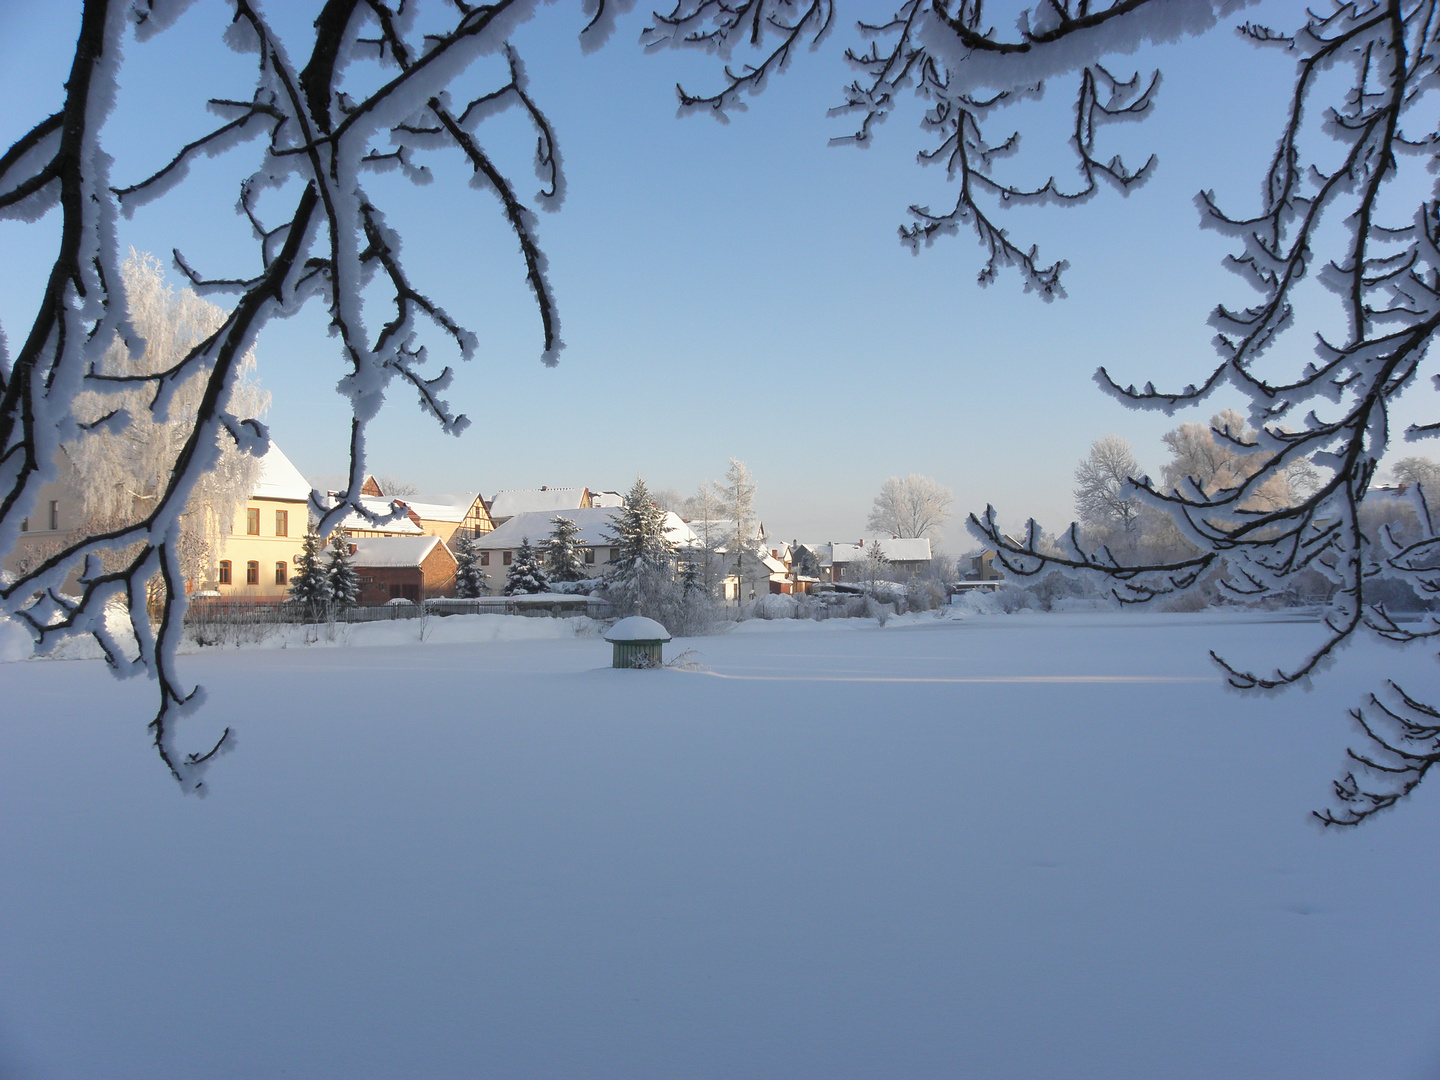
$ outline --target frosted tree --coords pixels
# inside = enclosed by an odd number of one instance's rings
[[[862,556],[857,565],[861,581],[872,590],[880,583],[888,579],[890,567],[890,560],[885,554],[881,542],[873,541],[863,548]]]
[[[227,741],[188,752],[177,743],[177,722],[203,699],[181,677],[174,655],[185,607],[184,511],[226,446],[253,458],[267,447],[267,430],[237,396],[248,353],[261,327],[315,302],[326,311],[341,392],[353,408],[348,481],[335,501],[311,495],[322,537],[349,514],[388,520],[358,502],[365,476],[367,429],[397,380],[445,431],[457,435],[468,421],[446,401],[451,357],[469,360],[480,340],[428,297],[422,269],[406,253],[386,211],[413,198],[404,182],[426,185],[436,167],[462,169],[494,204],[519,243],[519,264],[536,298],[541,359],[555,364],[563,343],[532,210],[487,146],[496,115],[514,113],[534,130],[540,206],[559,205],[564,185],[552,130],[529,88],[521,58],[506,42],[515,24],[536,11],[528,0],[498,0],[484,5],[355,0],[326,0],[321,15],[286,37],[255,3],[237,2],[222,45],[254,56],[250,88],[171,85],[167,93],[200,95],[217,117],[210,129],[183,135],[140,176],[112,176],[106,125],[128,64],[146,65],[146,42],[170,28],[188,6],[180,0],[85,0],[72,63],[16,107],[36,109],[34,123],[0,158],[0,220],[39,222],[54,232],[54,256],[31,326],[0,335],[0,375],[0,551],[10,551],[44,484],[57,476],[59,447],[87,431],[121,432],[143,413],[163,422],[182,387],[198,384],[198,404],[189,434],[175,450],[168,478],[138,519],[77,536],[0,587],[0,610],[28,627],[42,652],[70,634],[94,635],[116,674],[153,677],[159,702],[149,728],[162,760],[187,792],[201,788],[205,771]],[[116,237],[118,216],[170,192],[195,162],[245,144],[255,151],[234,179],[237,211],[254,232],[254,265],[211,268],[177,250],[174,265],[199,294],[229,294],[225,318],[160,370],[112,373],[104,360],[117,334],[133,358],[147,349],[126,291]],[[127,604],[136,645],[124,645],[106,629],[105,608],[112,599]],[[600,41],[609,33],[613,13],[593,4],[581,38]],[[93,423],[76,413],[76,395],[87,392],[110,399]],[[146,607],[148,583],[158,574],[162,601],[155,622]],[[138,409],[119,404],[137,388],[145,393]],[[62,585],[77,570],[80,588],[73,596]]]
[[[530,542],[529,537],[523,537],[521,546],[515,553],[511,566],[508,571],[503,593],[508,596],[527,594],[536,594],[548,591],[549,583],[542,564],[540,554]]]
[[[1127,440],[1118,435],[1108,435],[1093,441],[1089,454],[1080,462],[1075,471],[1076,486],[1074,492],[1077,516],[1081,523],[1108,537],[1116,535],[1127,540],[1138,531],[1141,504],[1133,489],[1132,478],[1140,476],[1141,471]]]
[[[331,533],[324,565],[325,586],[329,602],[341,607],[354,604],[360,594],[360,584],[358,575],[354,568],[349,535],[344,529],[337,529]]]
[[[295,561],[289,585],[289,595],[304,606],[306,612],[312,615],[331,601],[331,592],[323,554],[323,541],[312,526],[307,530],[302,543],[302,549]]]
[[[727,545],[732,548],[752,544],[758,536],[758,524],[754,508],[756,485],[752,473],[743,461],[731,458],[723,483],[716,482],[714,492],[733,526],[733,532],[727,539]]]
[[[697,567],[706,595],[714,596],[718,578],[719,550],[725,543],[724,529],[719,524],[724,514],[724,508],[716,492],[716,485],[709,483],[700,485],[695,494],[684,502],[684,517],[698,540],[688,557]]]
[[[481,554],[474,538],[467,533],[461,536],[454,547],[457,561],[456,578],[456,592],[458,597],[469,599],[477,598],[485,595],[488,576],[480,564]]]
[[[1409,485],[1422,484],[1433,499],[1436,494],[1440,494],[1440,463],[1423,456],[1408,456],[1398,460],[1391,469],[1391,475],[1396,483]]]
[[[225,321],[227,312],[184,288],[178,294],[168,286],[157,258],[131,250],[121,267],[133,327],[145,344],[144,351],[134,355],[118,337],[103,357],[99,372],[128,383],[104,393],[89,389],[78,392],[71,407],[82,432],[61,448],[61,467],[81,499],[81,536],[121,529],[143,520],[165,494],[175,464],[193,430],[205,384],[198,370],[176,384],[163,417],[150,410],[144,377],[171,368]],[[220,438],[216,464],[196,482],[181,518],[178,548],[184,580],[197,583],[209,577],[236,516],[260,476],[259,460],[239,451],[233,439]],[[250,416],[263,415],[270,398],[255,382],[253,349],[239,360],[231,405]],[[124,567],[133,547],[102,554],[101,561],[110,568]],[[102,422],[114,410],[123,410],[128,421],[120,425]]]
[[[384,494],[385,499],[407,499],[417,497],[420,493],[418,486],[410,482],[401,480],[389,475],[383,475],[377,478],[377,482]]]
[[[558,515],[552,521],[552,532],[541,544],[548,577],[553,581],[572,582],[587,578],[581,547],[578,541],[579,528],[574,520]]]
[[[904,538],[926,537],[936,540],[949,516],[954,500],[953,492],[928,476],[912,473],[905,477],[891,477],[882,484],[881,491],[875,498],[867,523],[871,530]]]

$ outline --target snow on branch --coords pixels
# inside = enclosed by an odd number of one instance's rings
[[[44,483],[56,478],[59,448],[74,438],[139,422],[137,409],[160,421],[180,385],[201,387],[188,434],[175,450],[165,486],[114,527],[87,529],[0,584],[0,609],[30,627],[42,651],[67,634],[92,634],[118,674],[144,673],[157,683],[159,705],[151,726],[159,755],[185,790],[202,790],[205,768],[230,739],[196,753],[180,750],[175,726],[202,698],[177,672],[173,656],[185,610],[185,534],[179,523],[191,495],[216,466],[222,443],[258,455],[269,442],[263,424],[236,411],[236,381],[260,328],[316,298],[326,305],[348,369],[341,385],[354,410],[349,483],[334,503],[312,496],[324,530],[351,512],[361,512],[366,428],[396,377],[417,393],[422,409],[453,434],[468,422],[444,400],[453,369],[432,358],[431,336],[462,361],[474,355],[479,339],[426,295],[366,177],[396,167],[416,185],[429,181],[428,157],[445,148],[460,149],[483,188],[494,192],[516,238],[541,320],[543,361],[553,365],[563,345],[534,215],[484,148],[482,121],[504,108],[519,108],[536,128],[540,204],[556,206],[563,195],[563,167],[552,128],[528,89],[522,63],[505,39],[534,8],[531,0],[427,6],[382,0],[326,0],[307,42],[282,41],[259,4],[237,0],[225,42],[255,56],[255,83],[248,97],[212,97],[208,103],[220,122],[182,145],[138,181],[112,184],[103,147],[104,124],[116,95],[122,42],[131,31],[141,42],[169,27],[184,5],[87,0],[62,107],[40,121],[0,157],[0,217],[30,222],[58,204],[61,237],[36,317],[11,361],[0,362],[0,551],[12,549]],[[247,140],[259,144],[259,165],[238,180],[238,206],[257,242],[259,272],[212,274],[175,251],[175,265],[198,292],[231,294],[233,306],[221,325],[157,368],[111,370],[102,361],[117,340],[136,357],[147,348],[133,328],[115,238],[117,216],[171,191],[200,157],[217,155]],[[449,106],[447,88],[481,56],[499,53],[508,60],[498,84],[458,113]],[[125,605],[135,645],[123,645],[106,623],[105,607],[113,602]],[[124,405],[76,415],[76,394],[129,394]],[[366,288],[377,275],[388,289],[388,312],[376,320]]]

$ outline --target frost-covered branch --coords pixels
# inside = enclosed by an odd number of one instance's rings
[[[264,424],[240,411],[235,381],[259,331],[270,319],[287,317],[313,297],[326,305],[349,370],[341,385],[354,411],[349,482],[336,501],[311,496],[323,532],[350,512],[383,520],[360,504],[367,428],[396,377],[418,393],[422,408],[455,434],[467,423],[444,399],[452,368],[432,361],[431,335],[463,361],[473,356],[478,338],[427,296],[366,177],[397,167],[416,184],[429,179],[428,157],[458,147],[496,196],[517,239],[541,316],[544,362],[554,363],[563,343],[532,215],[484,149],[480,125],[502,108],[520,107],[536,127],[541,202],[559,203],[564,182],[554,134],[526,84],[523,67],[504,39],[534,6],[527,0],[445,6],[371,0],[325,0],[308,42],[282,41],[263,10],[251,0],[235,0],[226,43],[255,56],[255,83],[249,98],[211,97],[208,105],[222,120],[131,184],[112,184],[103,147],[104,121],[118,88],[121,44],[131,32],[142,43],[174,22],[183,3],[87,0],[62,109],[42,120],[0,157],[0,216],[29,221],[58,204],[61,240],[37,315],[13,360],[0,355],[0,550],[11,550],[43,484],[56,477],[61,445],[88,433],[121,431],[145,418],[164,419],[181,387],[200,386],[188,434],[174,451],[163,487],[133,497],[141,512],[70,538],[58,550],[0,582],[0,609],[30,627],[42,651],[69,634],[92,634],[118,674],[144,674],[156,681],[160,703],[151,727],[160,756],[186,790],[196,790],[218,747],[187,753],[176,743],[176,723],[201,700],[180,678],[173,659],[185,608],[185,507],[227,446],[254,456],[268,444]],[[158,366],[135,369],[103,362],[117,340],[134,357],[147,348],[132,324],[115,238],[117,216],[173,190],[197,158],[252,144],[260,163],[238,179],[239,207],[257,241],[259,272],[210,274],[177,250],[174,264],[198,291],[230,293],[233,307],[220,325]],[[484,54],[505,53],[509,73],[464,111],[450,108],[447,89]],[[106,624],[105,608],[114,602],[126,607],[135,644],[121,643]],[[378,274],[389,290],[389,314],[374,320],[365,292]],[[82,391],[101,401],[84,416],[75,409]],[[105,395],[128,395],[125,407],[104,405]]]
[[[1295,82],[1255,215],[1234,215],[1223,210],[1209,191],[1198,196],[1203,222],[1238,244],[1227,264],[1259,297],[1245,307],[1218,305],[1212,317],[1220,361],[1202,380],[1176,391],[1123,383],[1103,367],[1096,375],[1101,388],[1129,405],[1168,412],[1205,401],[1223,389],[1241,392],[1249,403],[1249,417],[1215,427],[1213,437],[1250,463],[1217,479],[1131,477],[1130,488],[1148,506],[1166,511],[1198,552],[1194,569],[1223,571],[1220,588],[1253,602],[1290,593],[1301,574],[1319,575],[1331,588],[1322,641],[1288,666],[1262,672],[1216,649],[1215,660],[1237,688],[1269,690],[1308,679],[1348,637],[1363,628],[1400,643],[1440,637],[1435,617],[1401,625],[1382,602],[1396,582],[1430,599],[1440,594],[1440,541],[1423,484],[1410,487],[1410,520],[1404,536],[1374,517],[1371,485],[1390,440],[1390,408],[1419,378],[1440,322],[1440,206],[1424,173],[1440,141],[1435,119],[1439,9],[1435,0],[1361,0],[1311,12],[1293,34],[1245,24],[1241,37],[1296,54]],[[1328,824],[1355,824],[1406,795],[1428,770],[1425,706],[1392,686],[1402,705],[1393,710],[1376,699],[1353,715],[1374,752],[1351,751],[1361,768],[1335,786],[1342,810],[1318,815]],[[1194,586],[1185,565],[1112,565],[1109,551],[1085,552],[1074,528],[1065,553],[1043,552],[1003,536],[992,511],[972,520],[972,531],[1000,549],[1002,561],[1018,574],[1053,564],[1108,575],[1121,599],[1141,599]],[[1315,334],[1314,360],[1296,366],[1276,344],[1298,329],[1296,312],[1320,299],[1340,315],[1344,338]],[[1440,431],[1438,425],[1420,424],[1406,433],[1413,439]],[[1300,470],[1312,479],[1303,490],[1289,482]]]
[[[1066,260],[1042,261],[1037,245],[1017,243],[1000,220],[1005,208],[1020,205],[1082,203],[1107,186],[1125,193],[1147,180],[1156,165],[1152,155],[1136,168],[1101,149],[1100,134],[1107,124],[1145,119],[1152,110],[1160,74],[1116,76],[1109,57],[1133,51],[1137,45],[1207,28],[1238,0],[1044,0],[1037,4],[962,0],[952,7],[941,0],[905,0],[887,19],[857,23],[864,46],[846,48],[845,57],[862,75],[843,89],[843,101],[831,113],[858,116],[855,132],[833,142],[869,145],[878,127],[911,94],[925,104],[920,125],[928,140],[919,160],[943,166],[956,194],[948,209],[916,203],[909,207],[913,222],[900,228],[900,240],[915,250],[941,237],[969,230],[986,254],[978,280],[986,286],[1007,268],[1018,271],[1024,288],[1048,300],[1062,296]],[[829,31],[835,18],[830,4],[785,2],[732,4],[711,0],[687,0],[667,14],[656,14],[643,40],[648,44],[698,48],[724,59],[721,88],[704,94],[677,87],[682,111],[703,108],[718,115],[743,106],[743,95],[761,90],[771,72],[782,70],[803,38],[813,49]],[[1003,112],[1020,103],[1039,100],[1056,79],[1074,87],[1069,105],[1074,118],[1066,151],[1076,173],[1073,179],[1048,171],[1026,181],[1013,165],[1022,137],[1017,129],[1003,126]],[[1007,24],[1016,28],[1009,38],[994,29]]]

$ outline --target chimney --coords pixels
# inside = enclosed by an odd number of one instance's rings
[[[543,492],[548,490],[548,488],[546,485],[542,485],[540,489]]]

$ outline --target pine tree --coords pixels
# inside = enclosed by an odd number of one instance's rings
[[[534,594],[548,591],[549,583],[537,551],[526,536],[516,553],[508,574],[504,594],[508,596],[520,594]]]
[[[577,540],[579,529],[575,521],[558,515],[552,521],[553,528],[550,536],[540,543],[549,579],[553,581],[569,582],[583,580],[586,576],[580,546]]]
[[[302,551],[295,561],[289,587],[290,596],[311,612],[320,609],[330,598],[327,573],[322,563],[322,542],[312,525],[307,531],[303,541]]]
[[[359,578],[353,566],[348,532],[338,529],[331,535],[324,573],[330,601],[341,607],[355,603],[360,591]]]
[[[459,598],[477,598],[485,594],[488,575],[480,566],[480,551],[476,545],[474,537],[467,534],[461,537],[456,546],[455,552],[457,560],[456,579],[456,593]]]

